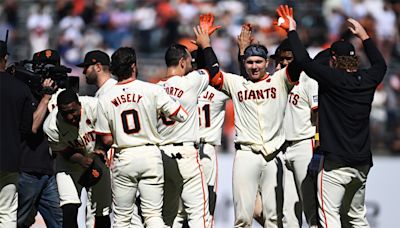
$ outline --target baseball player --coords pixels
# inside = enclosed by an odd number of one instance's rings
[[[322,170],[318,176],[319,215],[321,227],[369,227],[366,217],[365,196],[366,181],[372,162],[369,134],[369,117],[374,93],[378,84],[383,80],[387,67],[384,59],[360,23],[351,18],[347,20],[349,24],[348,29],[362,41],[367,55],[371,63],[371,67],[364,70],[358,69],[358,61],[353,44],[343,40],[334,42],[330,48],[330,67],[310,59],[306,50],[300,40],[296,31],[296,23],[291,15],[285,11],[281,16],[287,23],[288,38],[296,60],[310,77],[314,78],[319,83],[319,123],[321,138],[320,150],[325,156]]]
[[[163,190],[164,176],[162,158],[160,150],[157,145],[162,141],[156,127],[159,113],[181,123],[187,119],[187,114],[179,102],[175,101],[159,86],[145,82],[136,79],[137,73],[136,57],[135,50],[131,48],[119,48],[112,56],[111,69],[113,74],[117,76],[118,82],[105,94],[100,97],[97,111],[98,119],[96,126],[96,133],[102,136],[103,144],[115,147],[114,162],[112,169],[113,181],[112,186],[114,219],[114,227],[143,227],[139,217],[135,209],[136,194],[139,189],[142,213],[145,227],[159,228],[165,226],[162,217]]]
[[[208,185],[209,195],[210,213],[213,217],[215,209],[217,194],[217,187],[218,167],[217,162],[216,147],[221,145],[222,127],[225,115],[225,102],[230,99],[227,95],[210,86],[208,86],[206,90],[198,97],[198,108],[200,119],[200,130],[199,134],[200,138],[199,151],[201,162],[204,168],[205,179]]]
[[[103,168],[104,172],[98,184],[94,185],[88,192],[88,198],[90,198],[87,205],[87,212],[86,227],[110,227],[111,224],[109,216],[111,209],[111,187],[110,172],[108,167],[104,164]],[[87,84],[94,84],[99,88],[96,92],[95,97],[97,98],[106,93],[111,87],[117,83],[117,81],[111,77],[110,68],[110,59],[107,54],[99,50],[94,50],[86,53],[83,63],[76,65],[83,68],[83,74],[85,75]],[[107,203],[103,206],[101,202]],[[112,154],[112,149],[108,152]]]
[[[209,209],[212,219],[212,223],[214,223],[214,214],[217,197],[217,188],[218,166],[216,151],[217,147],[221,145],[222,126],[224,121],[225,113],[225,103],[229,98],[227,95],[210,86],[208,86],[206,90],[199,96],[198,100],[199,126],[199,154],[204,171],[205,180],[208,186],[209,200]],[[174,227],[180,227],[184,220],[186,214],[180,211],[174,221]]]
[[[94,125],[96,121],[96,109],[97,99],[89,97],[78,97],[76,93],[71,89],[67,89],[58,94],[57,101],[57,106],[47,117],[43,126],[44,131],[48,137],[48,140],[53,153],[57,154],[55,161],[56,163],[56,177],[60,199],[60,205],[63,211],[63,227],[78,227],[77,222],[77,217],[78,209],[81,203],[80,198],[82,187],[77,181],[84,170],[92,163],[93,159],[89,156],[94,150],[96,136],[94,132]]]
[[[318,85],[316,81],[310,78],[305,73],[301,73],[299,81],[299,84],[295,85],[289,94],[288,100],[285,112],[284,123],[286,145],[286,149],[281,157],[285,163],[284,172],[285,172],[284,185],[284,216],[283,225],[289,227],[301,227],[302,223],[301,210],[299,215],[296,205],[299,199],[305,215],[306,219],[310,227],[317,227],[316,208],[316,195],[314,181],[312,177],[307,175],[307,169],[313,155],[316,118],[318,105]],[[272,57],[275,59],[277,71],[278,70],[288,65],[294,59],[289,42],[286,38],[281,43]],[[292,181],[294,180],[296,189],[292,189],[293,187]]]
[[[281,70],[276,72],[271,76],[265,71],[268,64],[267,49],[261,45],[250,45],[245,51],[245,67],[249,77],[249,81],[238,75],[219,72],[218,61],[211,47],[207,28],[198,26],[195,30],[197,43],[203,50],[207,67],[210,73],[216,75],[210,81],[212,86],[228,94],[232,99],[235,109],[235,121],[236,137],[235,144],[236,152],[233,175],[233,188],[235,211],[235,227],[251,227],[257,190],[260,189],[262,195],[264,216],[266,217],[265,227],[277,227],[277,219],[275,199],[276,177],[278,168],[275,157],[285,140],[282,126],[284,112],[288,94],[299,77],[300,71],[294,64],[290,64]],[[265,114],[263,110],[274,110],[275,114]]]
[[[297,195],[289,194],[285,194],[285,201],[294,202],[289,197],[299,198],[307,221],[310,227],[317,227],[316,206],[316,195],[313,178],[307,175],[307,169],[313,155],[314,143],[314,137],[316,132],[314,124],[310,115],[317,115],[316,111],[318,107],[318,85],[315,80],[309,78],[306,74],[302,73],[300,77],[299,84],[295,86],[289,95],[288,101],[285,114],[284,123],[287,147],[283,156],[287,170],[289,171],[289,175],[293,175],[297,191]],[[301,216],[298,220],[288,218],[284,220],[289,227],[296,226],[301,226]],[[284,214],[288,213],[291,214],[296,210],[295,205],[288,205],[292,207],[284,207]],[[285,185],[284,191],[291,191]]]
[[[216,147],[221,145],[222,126],[224,121],[225,113],[225,103],[229,98],[228,96],[212,87],[213,86],[208,86],[206,90],[202,92],[198,98],[198,105],[197,105],[199,117],[199,130],[198,149],[201,163],[204,169],[204,174],[206,182],[208,186],[209,200],[209,208],[212,221],[212,225],[214,222],[214,217],[213,217],[216,204],[217,176],[218,175],[217,166]],[[204,67],[202,59],[200,58],[201,54],[197,46],[192,47],[185,45],[188,50],[192,48],[197,48],[191,52],[193,69],[200,69]],[[182,227],[187,215],[183,208],[181,203],[177,216],[174,221],[174,228]],[[208,14],[200,16],[200,22],[206,16],[210,16]]]
[[[181,199],[188,218],[189,227],[211,227],[211,219],[208,206],[208,196],[207,185],[204,175],[198,152],[196,148],[196,143],[199,137],[199,117],[197,105],[200,94],[205,91],[209,83],[209,73],[204,69],[192,71],[192,57],[185,46],[178,44],[172,44],[165,53],[165,59],[167,67],[167,77],[162,80],[158,83],[172,98],[178,100],[187,111],[189,118],[185,123],[178,124],[164,116],[159,119],[157,126],[158,130],[163,138],[160,147],[163,152],[164,171],[165,175],[163,216],[166,224],[172,226],[178,211],[180,201]]]
[[[275,189],[277,185],[277,175],[278,163],[275,157],[285,140],[283,126],[284,109],[287,101],[287,95],[299,78],[300,71],[293,63],[271,75],[265,71],[268,64],[267,56],[268,50],[263,45],[251,45],[245,50],[244,63],[249,79],[233,74],[220,72],[217,59],[211,47],[207,28],[198,26],[195,30],[197,43],[203,50],[207,69],[213,76],[210,81],[211,85],[229,95],[234,103],[236,137],[235,142],[236,152],[233,175],[233,186],[235,217],[235,227],[251,227],[257,190],[260,190],[263,203],[263,210],[266,221],[263,227],[277,227],[276,198]],[[268,110],[273,110],[275,114],[267,114]]]

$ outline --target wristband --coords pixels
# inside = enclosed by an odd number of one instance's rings
[[[316,133],[314,137],[315,140],[318,141],[319,141],[319,133]]]

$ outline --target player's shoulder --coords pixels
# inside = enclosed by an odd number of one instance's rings
[[[204,91],[208,91],[210,93],[214,94],[215,98],[216,101],[224,103],[222,102],[224,102],[230,99],[230,97],[226,92],[222,90],[223,91],[218,90],[215,88],[211,86],[208,86],[206,90]]]
[[[310,77],[303,71],[300,75],[299,82],[299,84],[303,84],[305,86],[318,86],[318,85],[317,81],[316,81]]]
[[[248,81],[245,77],[237,74],[226,72],[221,71],[221,72],[223,76],[224,82],[227,81],[233,81],[242,83]]]
[[[181,78],[184,80],[191,82],[194,80],[201,80],[208,79],[209,77],[209,73],[204,69],[198,69],[190,72],[183,77]]]
[[[203,69],[196,69],[198,70],[194,70],[187,74],[187,76],[192,75],[201,75],[208,76],[209,74],[207,70]]]
[[[210,86],[207,86],[206,90],[202,92],[204,93],[211,92],[215,94],[223,96],[227,96],[226,94],[218,90],[212,86],[208,85]]]
[[[138,84],[141,89],[148,91],[155,91],[162,90],[162,85],[165,83],[160,83],[163,81],[156,82],[158,83],[154,83],[143,81],[138,81]]]
[[[271,73],[271,78],[277,79],[279,77],[286,77],[287,75],[287,66],[283,68],[275,71],[272,75]]]
[[[119,82],[115,79],[111,77],[111,79],[110,77],[107,81],[107,83],[114,85],[118,83]]]
[[[79,100],[81,103],[83,109],[90,113],[94,113],[96,109],[98,102],[98,98],[87,96],[79,96]]]
[[[79,98],[78,98],[82,105],[86,105],[86,104],[90,105],[97,104],[98,98],[87,96],[79,96]]]

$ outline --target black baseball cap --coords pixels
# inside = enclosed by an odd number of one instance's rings
[[[330,48],[330,52],[331,56],[355,56],[355,49],[353,45],[350,42],[342,40],[340,40],[333,43]]]
[[[96,63],[100,63],[101,65],[105,65],[109,66],[110,64],[110,60],[109,56],[105,52],[98,50],[87,52],[84,59],[84,62],[77,65],[75,66],[81,67],[85,67],[96,64]]]
[[[32,60],[34,64],[45,63],[47,64],[60,65],[60,56],[58,52],[58,51],[50,49],[46,49],[44,50],[33,54],[33,56]]]
[[[8,52],[7,45],[5,41],[0,41],[0,57],[2,58],[9,54]]]
[[[276,58],[279,54],[279,52],[284,51],[292,51],[290,44],[288,39],[284,39],[276,49],[274,54],[270,56],[270,58],[275,59],[276,59]]]

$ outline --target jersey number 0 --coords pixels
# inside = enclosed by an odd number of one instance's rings
[[[138,113],[135,109],[129,109],[131,110],[126,110],[121,113],[121,117],[123,128],[125,133],[130,134],[134,134],[139,132],[141,128],[140,125],[140,123]],[[133,125],[132,123],[131,119],[132,121],[133,119]]]

